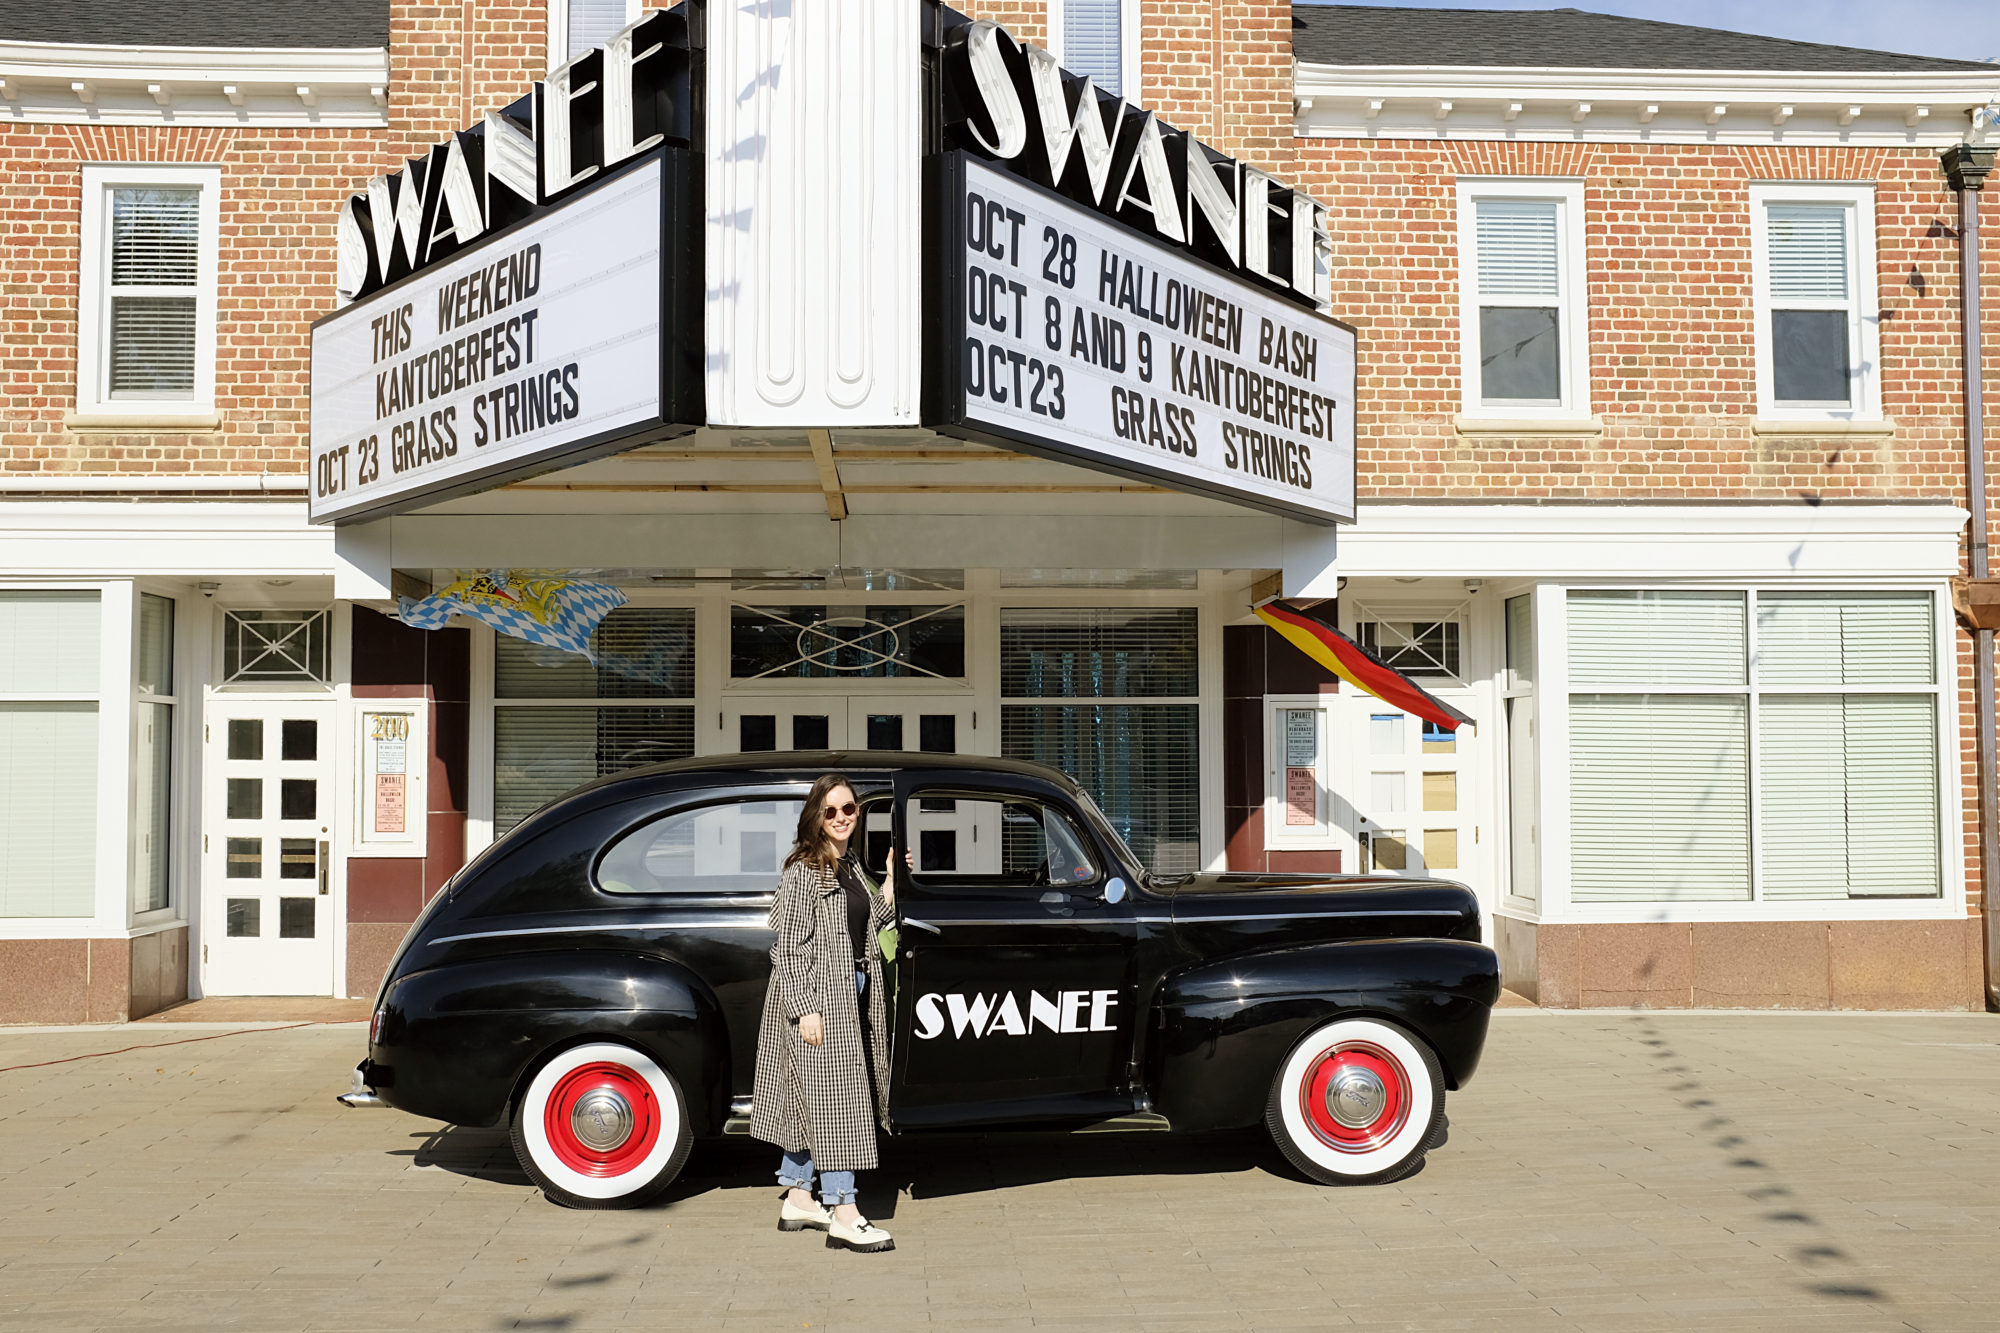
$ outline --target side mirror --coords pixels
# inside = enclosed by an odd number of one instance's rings
[[[1114,877],[1106,884],[1103,895],[1104,901],[1109,904],[1116,904],[1123,901],[1127,893],[1127,885],[1121,877]]]

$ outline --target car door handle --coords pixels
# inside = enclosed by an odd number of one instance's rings
[[[907,916],[903,918],[903,925],[916,928],[940,936],[942,932],[938,926],[922,920]]]

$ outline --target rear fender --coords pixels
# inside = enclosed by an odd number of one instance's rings
[[[688,970],[670,962],[637,954],[579,950],[471,961],[413,973],[397,980],[383,997],[384,1024],[370,1059],[395,1071],[381,1091],[384,1101],[414,1114],[462,1125],[489,1126],[499,1123],[529,1072],[555,1051],[584,1039],[620,1039],[648,1053],[672,1074],[683,1090],[695,1134],[717,1133],[727,1114],[729,1045],[725,1019],[712,991]]]
[[[1497,957],[1489,947],[1464,941],[1424,938],[1329,942],[1268,951],[1193,966],[1164,979],[1157,1006],[1160,1034],[1149,1079],[1156,1107],[1179,1131],[1223,1128],[1254,1124],[1263,1116],[1271,1080],[1282,1059],[1310,1029],[1339,1016],[1371,1016],[1395,1022],[1426,1042],[1439,1057],[1448,1089],[1459,1089],[1476,1070],[1499,985]]]

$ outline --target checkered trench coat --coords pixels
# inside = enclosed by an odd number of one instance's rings
[[[777,937],[771,951],[771,974],[760,1028],[750,1128],[754,1136],[792,1152],[809,1151],[818,1170],[865,1170],[877,1166],[876,1123],[887,1124],[888,1032],[878,931],[893,920],[893,910],[878,892],[871,894],[870,928],[865,943],[870,1040],[864,1053],[845,896],[834,873],[802,861],[785,870],[769,918]],[[798,1018],[816,1012],[823,1016],[823,1044],[809,1047],[800,1037]]]

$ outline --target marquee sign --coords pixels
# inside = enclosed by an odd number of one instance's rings
[[[664,148],[650,163],[443,262],[430,266],[314,325],[312,340],[312,454],[308,510],[314,523],[376,515],[488,487],[689,428],[700,365],[685,345],[689,281],[677,278],[673,264],[695,226],[688,154]]]
[[[987,158],[1001,170],[1049,188],[1154,239],[1224,268],[1236,277],[1304,302],[1321,303],[1327,298],[1329,241],[1323,206],[1268,174],[1218,152],[1144,108],[1099,90],[1090,78],[1065,72],[1050,51],[1020,43],[991,20],[970,21],[948,9],[942,43],[944,145]]]
[[[933,189],[938,231],[925,414],[940,430],[1314,521],[1354,520],[1354,330],[1118,226],[1106,218],[964,154],[946,154],[935,162]]]

